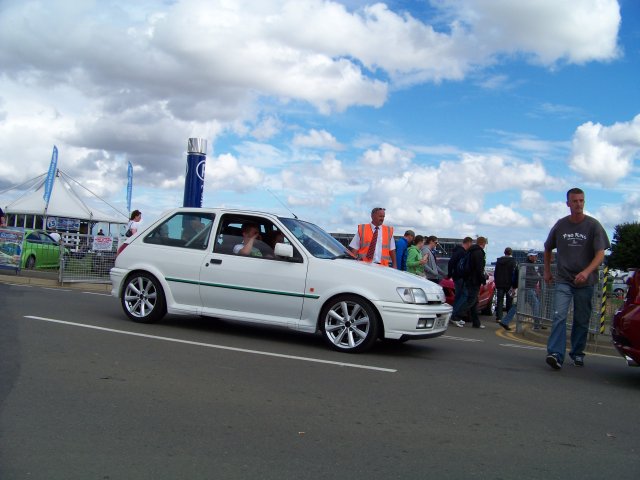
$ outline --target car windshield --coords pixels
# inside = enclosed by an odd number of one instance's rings
[[[337,240],[319,227],[313,224],[295,219],[289,218],[278,218],[288,229],[304,246],[310,254],[318,258],[330,259],[341,258],[353,258],[350,252]]]

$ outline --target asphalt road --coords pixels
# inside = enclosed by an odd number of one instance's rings
[[[169,317],[158,325],[138,325],[127,320],[115,298],[93,292],[0,284],[0,479],[323,479],[568,479],[640,479],[640,449],[638,445],[640,418],[640,369],[631,369],[620,357],[588,356],[583,369],[566,364],[562,371],[552,371],[544,362],[545,350],[514,341],[486,318],[486,330],[450,328],[445,337],[404,344],[379,343],[370,354],[350,355],[329,351],[318,336],[192,317]]]

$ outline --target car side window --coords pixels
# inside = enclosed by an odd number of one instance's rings
[[[211,214],[188,212],[181,212],[174,215],[150,231],[143,240],[145,243],[195,249],[200,250],[207,250],[209,243],[210,235],[215,215]]]
[[[274,252],[276,243],[292,244],[282,231],[275,226],[270,220],[264,218],[244,215],[226,214],[221,219],[216,235],[213,250],[216,253],[245,256],[249,258],[259,258],[273,260],[278,260]],[[250,250],[243,248],[250,242],[249,238],[253,238]],[[294,258],[297,253],[294,247]]]

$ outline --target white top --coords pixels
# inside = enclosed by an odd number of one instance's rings
[[[137,233],[138,229],[139,230],[142,223],[142,221],[138,222],[136,222],[132,220],[131,219],[127,225],[127,230],[131,229],[133,234]]]

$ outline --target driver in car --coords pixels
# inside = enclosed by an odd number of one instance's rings
[[[246,256],[262,257],[262,254],[260,250],[254,246],[254,242],[261,240],[258,225],[254,223],[244,223],[242,226],[242,235],[243,239],[242,243],[236,244],[233,249],[234,254]]]

